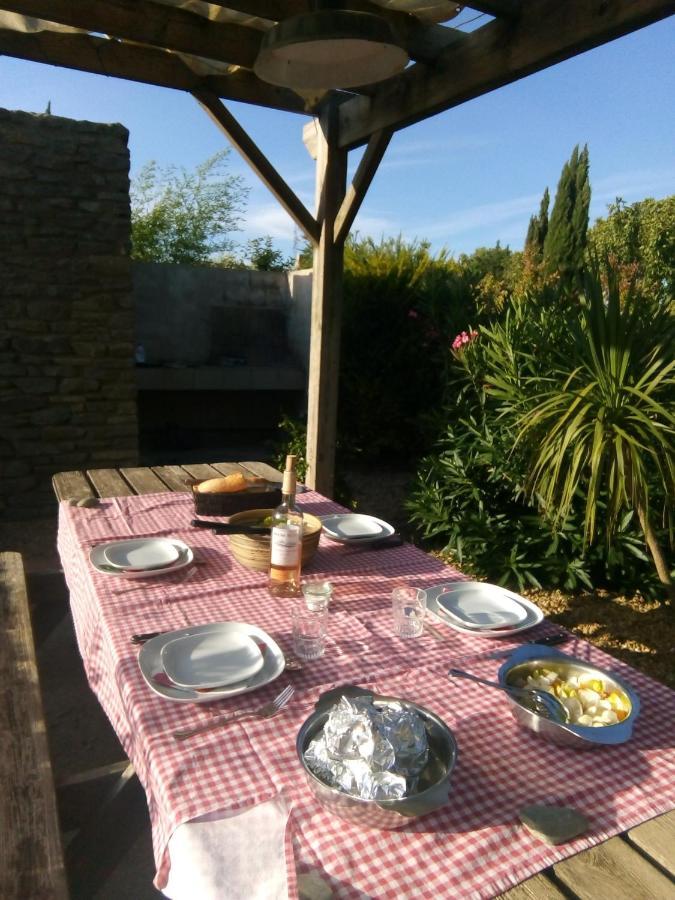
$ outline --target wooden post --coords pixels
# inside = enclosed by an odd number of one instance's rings
[[[307,455],[308,469],[306,480],[309,486],[329,497],[333,496],[334,476],[342,305],[344,241],[334,239],[335,221],[345,196],[347,161],[347,151],[338,148],[337,109],[333,103],[328,103],[318,122],[316,171],[317,219],[321,227],[319,242],[314,248],[311,323],[311,335],[308,389]]]

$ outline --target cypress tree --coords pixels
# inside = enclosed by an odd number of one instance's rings
[[[548,229],[548,211],[550,198],[548,188],[546,188],[541,201],[538,215],[533,215],[530,219],[524,247],[524,252],[532,259],[538,262],[542,259],[543,253],[544,243]]]
[[[577,278],[582,269],[588,228],[588,215],[590,202],[589,159],[587,145],[580,153],[578,145],[574,148],[570,159],[563,167],[543,247],[543,259],[548,271],[558,271],[565,280],[573,280]]]

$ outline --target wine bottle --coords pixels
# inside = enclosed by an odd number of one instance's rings
[[[302,553],[303,513],[295,504],[296,482],[296,457],[288,454],[282,484],[282,503],[274,510],[271,534],[271,558],[269,574],[269,591],[273,596],[292,597],[300,594],[300,580]]]

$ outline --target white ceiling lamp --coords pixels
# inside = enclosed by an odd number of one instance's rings
[[[269,83],[294,89],[336,89],[354,87],[381,81],[401,72],[408,62],[409,57],[396,38],[388,22],[376,15],[340,9],[326,8],[292,17],[278,23],[265,33],[253,70],[259,78]]]

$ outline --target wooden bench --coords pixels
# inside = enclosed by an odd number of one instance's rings
[[[53,778],[46,734],[23,564],[20,553],[0,551],[0,883],[0,896],[5,900],[54,900],[68,897]]]

